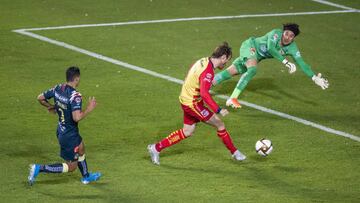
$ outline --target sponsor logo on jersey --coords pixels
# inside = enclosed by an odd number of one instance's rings
[[[207,73],[204,79],[203,80],[208,82],[212,82],[212,74],[211,73]]]
[[[55,91],[55,97],[56,99],[61,101],[63,103],[68,103],[68,98],[65,97],[59,94]]]
[[[209,111],[208,111],[205,109],[200,112],[203,117],[207,117],[209,115]]]
[[[267,46],[265,44],[261,44],[259,48],[260,48],[260,53],[259,54],[263,57],[267,56],[268,54],[267,53],[268,49],[267,51]]]
[[[255,53],[256,49],[253,47],[251,47],[250,50],[250,55],[252,55],[252,57]]]
[[[278,35],[276,34],[274,34],[273,39],[273,41],[276,41],[278,39]]]
[[[207,78],[205,78],[202,80],[210,83],[211,81],[212,83],[211,79]]]
[[[60,101],[56,101],[56,105],[62,109],[65,110],[67,109],[67,104],[60,103],[62,102]]]
[[[301,57],[301,55],[299,51],[297,51],[295,55],[295,57]]]
[[[270,38],[270,40],[276,43],[276,41],[277,41],[279,37],[278,34],[274,34],[272,38]]]
[[[72,102],[75,98],[80,97],[81,97],[81,94],[78,92],[74,91],[71,93],[70,102]]]
[[[80,104],[82,100],[81,97],[76,97],[75,100],[76,103],[79,104]]]

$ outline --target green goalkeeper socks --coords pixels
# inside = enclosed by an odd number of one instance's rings
[[[249,67],[245,73],[241,76],[231,96],[231,98],[238,98],[240,94],[245,88],[250,81],[256,74],[257,70],[256,66],[251,66],[253,67]]]
[[[232,77],[230,73],[226,70],[224,70],[219,73],[215,75],[214,80],[216,81],[216,85],[221,83],[222,82],[231,78]]]
[[[241,94],[241,90],[240,90],[236,88],[235,88],[233,92],[230,97],[231,98],[239,98],[237,97]]]

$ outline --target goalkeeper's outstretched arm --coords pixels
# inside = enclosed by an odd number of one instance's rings
[[[296,62],[300,67],[305,74],[314,81],[315,84],[319,86],[324,90],[328,88],[329,87],[329,83],[328,80],[322,77],[321,73],[319,73],[316,75],[308,64],[306,64],[300,55],[301,54],[297,54],[300,56],[294,57],[293,55],[293,57]]]

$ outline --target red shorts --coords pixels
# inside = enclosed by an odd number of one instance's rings
[[[200,122],[200,121],[205,122],[209,120],[209,119],[215,114],[206,107],[204,105],[203,101],[196,103],[194,103],[194,106],[188,106],[181,104],[184,114],[184,124],[192,125],[192,124]]]

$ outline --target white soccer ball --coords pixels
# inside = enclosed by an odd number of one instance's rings
[[[266,156],[270,154],[271,153],[273,149],[272,142],[269,140],[265,138],[262,139],[257,141],[255,145],[256,152],[262,156]]]

